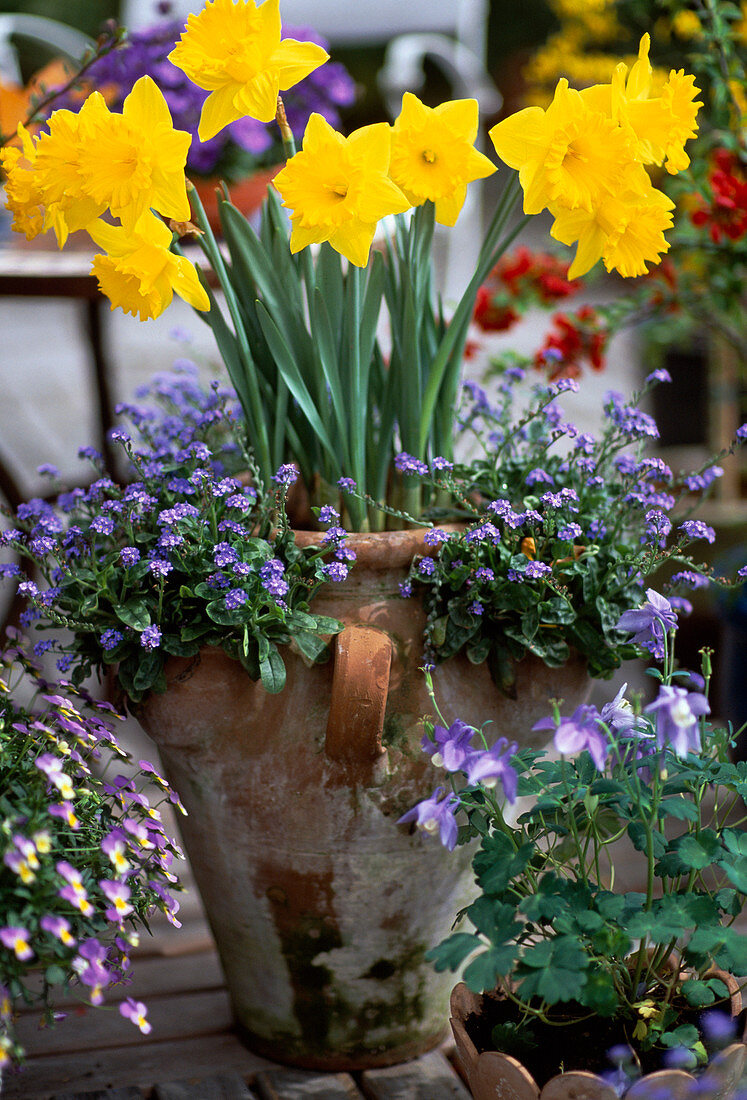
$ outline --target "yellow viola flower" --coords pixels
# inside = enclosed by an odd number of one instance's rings
[[[534,214],[549,206],[561,206],[570,210],[581,209],[591,213],[605,195],[618,193],[625,189],[626,176],[633,161],[630,137],[611,118],[589,106],[578,92],[569,87],[567,80],[560,79],[553,100],[546,111],[539,107],[527,107],[495,125],[488,133],[497,153],[506,164],[517,170],[524,193],[524,213]]]
[[[253,0],[210,0],[201,12],[188,17],[185,31],[168,58],[197,85],[210,93],[202,108],[198,132],[200,141],[208,141],[228,124],[244,116],[249,116],[263,122],[270,122],[275,116],[279,92],[290,88],[326,61],[329,56],[323,48],[314,43],[281,38],[279,0],[266,0],[258,8]]]
[[[434,109],[424,105],[414,94],[406,92],[403,97],[401,113],[393,124],[390,175],[414,207],[428,200],[434,201],[436,221],[443,225],[454,226],[465,200],[468,182],[491,175],[496,169],[489,159],[474,148],[478,130],[478,102],[473,99],[450,101]]]
[[[100,93],[92,93],[80,114],[81,151],[79,157],[79,169],[85,191],[94,201],[110,208],[112,214],[131,227],[151,206],[164,216],[179,221],[189,221],[190,211],[184,172],[191,137],[187,132],[174,129],[169,109],[162,93],[151,77],[143,76],[135,84],[124,102],[121,115],[111,113]]]
[[[670,249],[663,233],[672,226],[674,204],[663,192],[651,187],[644,169],[640,167],[640,177],[647,185],[619,196],[606,196],[596,207],[592,214],[584,210],[550,209],[556,219],[550,231],[552,236],[566,245],[578,244],[576,254],[568,272],[568,279],[577,278],[589,271],[600,258],[608,271],[616,270],[626,278],[646,274],[648,263],[658,263],[661,255]]]
[[[362,268],[367,262],[377,222],[387,215],[404,212],[410,207],[409,200],[388,176],[391,144],[390,128],[385,122],[363,127],[346,138],[335,131],[321,115],[313,113],[304,134],[303,147],[274,178],[274,183],[283,198],[283,206],[291,210],[292,231],[290,241],[291,252],[296,253],[309,244],[327,241],[353,264]]]
[[[38,185],[38,178],[35,168],[36,148],[28,131],[19,123],[17,131],[22,147],[8,145],[0,150],[0,165],[6,176],[5,184],[6,206],[14,215],[12,226],[13,231],[24,233],[29,241],[44,231],[44,201]]]
[[[210,307],[209,298],[198,277],[196,269],[190,261],[171,252],[172,233],[159,217],[147,210],[133,227],[113,226],[99,220],[87,228],[91,237],[107,254],[94,256],[92,271],[98,278],[100,289],[111,301],[112,309],[119,307],[142,320],[159,316],[171,304],[174,291],[196,310],[207,311]]]

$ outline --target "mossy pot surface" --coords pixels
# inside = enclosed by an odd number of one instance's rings
[[[184,841],[223,963],[237,1023],[249,1046],[276,1060],[319,1069],[357,1069],[405,1061],[438,1044],[447,1029],[450,978],[425,960],[425,953],[448,934],[455,913],[470,901],[474,887],[468,846],[448,854],[436,840],[397,822],[403,813],[432,793],[440,778],[421,748],[421,717],[432,710],[421,668],[424,617],[418,601],[401,599],[399,589],[414,554],[425,550],[419,530],[349,537],[358,557],[347,581],[325,587],[313,610],[344,621],[330,663],[309,667],[298,654],[286,649],[287,682],[283,692],[270,695],[218,647],[204,648],[196,659],[174,658],[166,665],[168,692],[151,696],[137,709],[141,722],[159,747],[164,769],[189,812],[182,825]],[[448,722],[460,717],[479,725],[492,718],[495,735],[519,737],[547,712],[547,698],[561,694],[577,700],[589,689],[584,667],[550,670],[537,660],[521,662],[518,700],[506,700],[491,681],[486,666],[473,666],[465,659],[446,662],[433,677],[439,703]]]

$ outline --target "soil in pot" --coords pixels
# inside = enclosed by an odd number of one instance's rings
[[[520,1013],[512,1002],[484,995],[481,1012],[466,1016],[465,1028],[478,1053],[498,1050],[515,1058],[531,1073],[540,1088],[561,1072],[578,1071],[600,1074],[615,1068],[605,1053],[620,1044],[629,1045],[629,1036],[618,1020],[596,1016],[570,1024],[554,1027],[538,1024],[532,1036],[529,1025],[519,1025]],[[660,1049],[641,1053],[641,1073],[648,1074],[665,1068]],[[691,1023],[697,1026],[703,1009],[693,1009],[683,1015],[682,1023]],[[736,1035],[743,1034],[747,1021],[747,1007],[737,1019]],[[587,1010],[575,1005],[580,1016]],[[571,1003],[568,1013],[575,1014]]]

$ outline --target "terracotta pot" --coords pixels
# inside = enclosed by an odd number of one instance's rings
[[[167,666],[168,693],[149,697],[138,712],[144,727],[158,744],[165,771],[190,812],[183,825],[184,840],[223,962],[235,1017],[249,1045],[273,1059],[314,1068],[351,1069],[396,1063],[428,1050],[444,1037],[450,980],[434,971],[423,955],[447,935],[454,915],[472,896],[471,851],[463,847],[449,856],[438,842],[396,822],[400,816],[432,791],[439,778],[420,747],[422,714],[431,709],[421,671],[423,615],[417,600],[402,600],[397,589],[415,552],[425,552],[420,531],[350,536],[358,559],[346,582],[328,586],[314,604],[316,612],[337,616],[346,623],[330,663],[308,667],[294,652],[286,651],[287,685],[281,693],[271,696],[218,648],[204,649],[197,659],[173,659]],[[449,721],[459,716],[478,725],[492,717],[496,736],[521,734],[546,712],[550,695],[583,696],[589,683],[582,665],[551,671],[536,660],[521,668],[518,703],[503,699],[483,666],[451,660],[434,675],[438,698]],[[318,541],[319,533],[298,533],[299,543]]]
[[[248,217],[258,211],[265,199],[268,186],[282,165],[275,165],[256,172],[242,180],[228,185],[231,201],[241,213]],[[218,208],[219,196],[222,192],[221,181],[217,176],[206,178],[196,178],[192,180],[204,209],[211,228],[216,235],[221,235],[221,226]]]
[[[467,1017],[481,1014],[491,999],[502,999],[500,992],[487,995],[473,994],[464,983],[458,983],[451,995],[451,1025],[460,1062],[474,1100],[575,1100],[617,1100],[617,1091],[596,1074],[572,1069],[572,1050],[568,1056],[571,1069],[553,1077],[540,1088],[532,1075],[517,1059],[497,1051],[478,1052],[466,1028]],[[746,1032],[742,1040],[733,1043],[714,1057],[704,1072],[697,1077],[697,1092],[693,1091],[695,1078],[688,1072],[677,1069],[666,1069],[647,1074],[630,1086],[624,1094],[626,1100],[657,1100],[664,1095],[670,1100],[680,1100],[697,1095],[702,1100],[730,1100],[735,1094],[743,1074],[747,1053]],[[742,1010],[742,998],[736,978],[721,971],[715,971],[731,992],[731,1014],[737,1018]]]

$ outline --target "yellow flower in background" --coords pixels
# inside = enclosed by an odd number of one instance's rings
[[[184,222],[191,217],[184,172],[191,137],[187,132],[175,130],[164,96],[150,76],[144,76],[137,81],[124,102],[121,115],[111,113],[100,93],[90,95],[80,114],[81,150],[79,154],[79,169],[85,192],[96,202],[109,207],[113,215],[132,226],[151,206],[165,217]]]
[[[209,140],[228,124],[244,116],[249,116],[263,122],[270,122],[275,116],[279,92],[292,87],[328,59],[326,50],[314,43],[281,38],[279,0],[266,0],[257,8],[253,0],[210,0],[199,14],[188,17],[185,31],[168,58],[196,84],[211,93],[203,105],[198,132],[201,141]]]
[[[453,227],[465,201],[468,182],[491,175],[496,169],[489,159],[473,147],[478,133],[478,102],[473,99],[451,101],[434,108],[427,107],[412,93],[406,92],[403,97],[401,113],[393,125],[390,176],[405,194],[411,205],[416,206],[428,200],[434,201],[436,222]]]
[[[17,132],[22,147],[8,145],[0,150],[0,166],[6,174],[5,184],[6,206],[14,215],[12,229],[17,232],[23,232],[29,241],[44,230],[44,221],[43,198],[38,186],[38,178],[35,170],[36,148],[28,131],[19,123]]]
[[[626,188],[626,177],[633,162],[633,152],[630,138],[610,117],[586,104],[580,93],[570,88],[566,79],[560,79],[552,102],[546,111],[539,107],[526,108],[500,122],[488,132],[498,154],[505,163],[518,171],[524,194],[524,213],[536,214],[547,206],[561,206],[573,210],[581,208],[591,213],[596,205],[605,195],[618,193]]]
[[[119,307],[143,320],[159,316],[172,301],[174,292],[197,310],[206,311],[211,307],[208,295],[200,283],[195,267],[190,261],[169,251],[173,234],[159,218],[148,210],[132,228],[113,226],[99,220],[87,229],[91,237],[107,254],[94,257],[92,271],[98,278],[100,289],[111,301],[112,309]]]
[[[651,186],[645,171],[640,168],[641,186],[619,196],[607,195],[591,213],[584,210],[550,209],[556,219],[550,231],[554,238],[569,246],[577,243],[576,255],[568,273],[568,279],[580,277],[592,268],[599,259],[603,260],[607,271],[616,270],[626,278],[646,274],[648,263],[658,263],[661,254],[669,250],[669,245],[663,234],[673,225],[672,212],[675,204],[662,192]]]
[[[391,138],[389,124],[381,123],[363,127],[346,138],[335,131],[321,115],[314,113],[310,118],[304,137],[302,151],[293,156],[273,180],[283,199],[283,206],[291,210],[292,231],[290,241],[291,252],[296,253],[308,245],[326,241],[359,268],[366,265],[378,220],[388,215],[403,212],[411,206],[408,199],[389,177]]]

